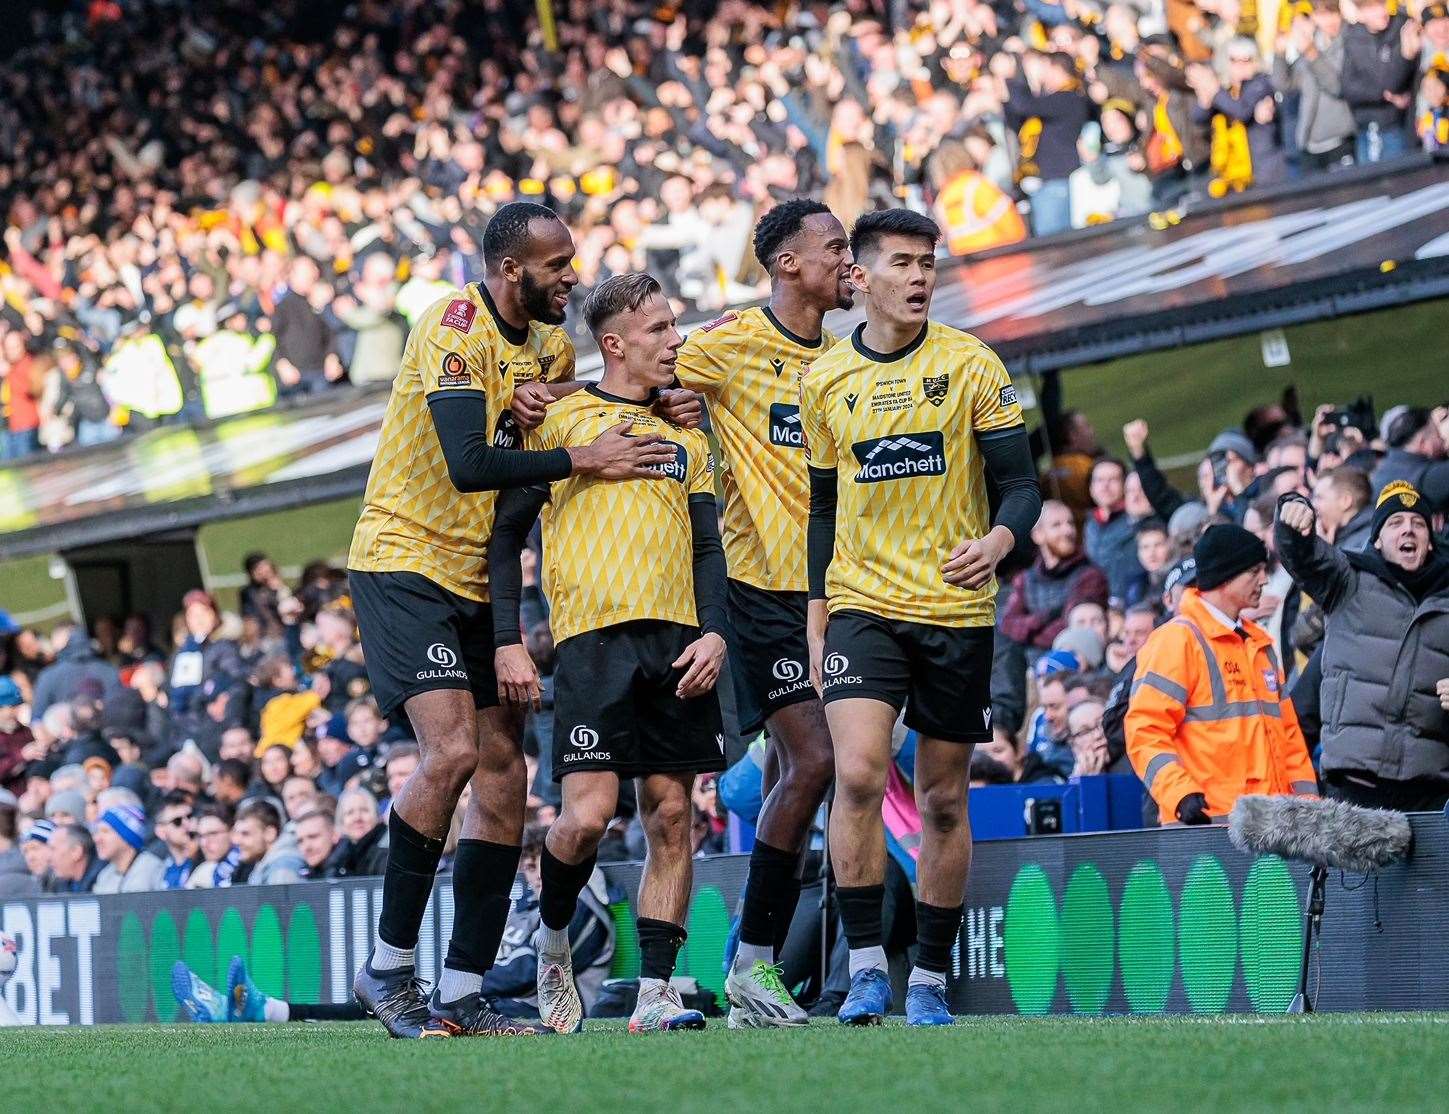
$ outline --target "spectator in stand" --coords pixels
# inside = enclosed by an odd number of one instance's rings
[[[245,675],[236,643],[219,635],[220,617],[213,596],[201,589],[192,589],[182,599],[185,636],[172,659],[169,670],[168,706],[174,723],[182,730],[205,714],[205,709],[197,706],[206,682],[213,679],[229,682]]]
[[[1394,481],[1405,481],[1412,485],[1435,512],[1449,513],[1449,449],[1432,411],[1419,407],[1405,407],[1388,425],[1385,439],[1387,450],[1372,478],[1376,498]]]
[[[336,345],[336,337],[325,317],[311,304],[318,287],[320,273],[317,264],[310,256],[296,257],[289,268],[287,289],[278,304],[272,321],[276,339],[275,372],[280,385],[279,395],[295,397],[320,393],[342,379],[345,373]]]
[[[186,883],[186,889],[211,888],[229,885],[239,861],[239,852],[233,844],[229,810],[225,806],[212,804],[199,807],[195,813],[195,828],[198,851],[201,860],[191,873]]]
[[[1277,538],[1286,566],[1328,615],[1322,653],[1322,768],[1330,794],[1363,805],[1413,811],[1442,809],[1449,798],[1449,718],[1438,688],[1449,673],[1449,561],[1436,551],[1428,507],[1416,489],[1399,479],[1381,491],[1374,512],[1369,549],[1346,553],[1316,534],[1313,506],[1299,496],[1286,496],[1279,508]]]
[[[90,832],[80,823],[73,820],[63,823],[57,822],[50,839],[51,878],[49,893],[91,893],[98,877],[107,864],[96,857],[96,848]]]
[[[1373,492],[1369,478],[1361,471],[1347,464],[1319,473],[1314,482],[1311,501],[1316,515],[1319,534],[1327,542],[1346,552],[1361,551],[1369,547],[1373,516]]]
[[[209,788],[211,798],[218,803],[234,808],[244,800],[250,787],[251,775],[250,766],[245,762],[235,759],[223,759],[213,769]]]
[[[388,850],[387,828],[382,824],[377,799],[365,788],[352,788],[343,793],[339,799],[336,826],[341,838],[329,860],[329,877],[380,876],[385,872]]]
[[[1028,54],[1021,60],[1019,74],[1013,55],[1003,54],[996,57],[1011,61],[1001,85],[1007,123],[1017,131],[1020,143],[1019,180],[1035,180],[1035,188],[1027,187],[1031,200],[1031,224],[1033,236],[1048,236],[1071,228],[1069,177],[1081,164],[1077,143],[1083,127],[1092,115],[1093,105],[1082,89],[1080,75],[1071,54],[1056,52],[1044,55]]]
[[[31,706],[32,721],[42,718],[52,705],[72,700],[77,694],[80,683],[88,678],[102,685],[102,697],[108,699],[121,688],[119,673],[114,666],[102,660],[96,652],[84,627],[73,623],[62,623],[52,631],[50,639],[55,656],[54,663],[42,670],[36,680]]]
[[[1069,739],[1074,758],[1074,764],[1070,777],[1077,777],[1107,774],[1133,773],[1125,752],[1113,754],[1109,747],[1109,742],[1102,725],[1104,706],[1100,699],[1090,698],[1075,705],[1068,712]]]
[[[1256,467],[1259,462],[1259,456],[1250,439],[1238,429],[1231,429],[1219,434],[1210,444],[1207,458],[1211,466],[1211,488],[1204,494],[1209,512],[1221,514],[1239,525],[1246,513],[1251,497],[1250,490],[1256,478]]]
[[[163,888],[166,866],[160,858],[146,849],[147,837],[147,820],[141,808],[132,804],[106,809],[92,830],[95,849],[105,866],[96,879],[91,891],[98,893],[145,892]]]
[[[263,553],[253,552],[246,555],[243,562],[247,581],[240,594],[240,612],[243,619],[256,619],[264,638],[275,639],[283,637],[284,626],[279,609],[281,601],[290,598],[291,594],[273,561]]]
[[[1091,563],[1079,547],[1077,527],[1070,509],[1061,501],[1047,500],[1031,537],[1039,552],[1032,566],[1013,580],[1011,601],[999,624],[1002,636],[1024,647],[1028,664],[1052,647],[1052,642],[1067,625],[1067,616],[1079,603],[1094,602],[1104,607],[1108,605],[1108,582],[1102,571]]]
[[[1157,466],[1148,445],[1149,427],[1145,420],[1137,419],[1124,426],[1123,435],[1133,467],[1134,474],[1145,498],[1156,515],[1165,521],[1169,521],[1175,513],[1187,500],[1174,488]]]
[[[1207,63],[1190,63],[1185,74],[1197,98],[1192,121],[1210,135],[1212,177],[1208,185],[1208,193],[1215,198],[1256,185],[1272,185],[1286,178],[1286,162],[1281,148],[1272,80],[1263,73],[1258,46],[1251,37],[1240,36],[1227,43],[1225,73],[1219,74]]]
[[[0,790],[18,794],[24,792],[27,766],[33,755],[38,761],[39,755],[34,747],[34,735],[28,727],[20,723],[19,712],[25,702],[18,686],[9,676],[0,676]]]
[[[1344,63],[1343,19],[1338,0],[1313,0],[1311,12],[1307,14],[1295,7],[1288,31],[1280,32],[1274,66],[1274,84],[1282,95],[1298,94],[1297,124],[1293,137],[1300,171],[1309,173],[1351,166],[1354,160],[1356,127],[1351,107],[1342,97],[1341,79]]]
[[[165,848],[164,868],[161,889],[185,889],[193,871],[201,861],[195,829],[194,804],[190,796],[183,792],[174,790],[166,794],[155,824],[155,834]]]
[[[3,378],[0,382],[0,399],[4,404],[4,440],[0,444],[0,460],[14,460],[39,451],[41,447],[39,431],[40,421],[39,402],[42,392],[41,371],[29,349],[25,334],[12,328],[0,337],[0,357],[4,366]]]
[[[21,851],[28,869],[40,892],[51,892],[51,853],[50,842],[56,826],[49,820],[36,819],[21,838]]]
[[[369,754],[349,740],[342,717],[333,717],[319,734],[317,744],[323,767],[316,780],[320,790],[336,798],[340,797],[352,779],[372,764]]]
[[[232,827],[232,837],[239,853],[239,863],[232,877],[232,884],[275,885],[291,884],[302,879],[305,865],[293,841],[281,841],[282,821],[276,807],[264,800],[252,799],[241,806]]]
[[[285,784],[291,777],[291,748],[278,744],[266,748],[257,764],[257,774],[251,790],[257,795],[270,796],[282,799]]]
[[[1039,660],[1037,669],[1039,705],[1030,725],[1026,745],[1027,754],[1035,758],[1044,773],[1054,780],[1063,780],[1070,775],[1075,762],[1070,744],[1068,718],[1068,682],[1080,663],[1070,651],[1054,651]]]
[[[1340,84],[1342,96],[1352,110],[1356,129],[1356,161],[1361,164],[1395,158],[1407,151],[1409,115],[1413,100],[1413,83],[1421,39],[1419,28],[1403,11],[1390,16],[1386,0],[1362,0],[1356,5],[1357,21],[1344,30],[1344,58]]]
[[[1292,704],[1285,696],[1283,671],[1266,633],[1242,613],[1258,606],[1267,576],[1268,552],[1260,539],[1239,526],[1211,526],[1195,546],[1196,586],[1185,591],[1178,620],[1156,629],[1137,656],[1137,666],[1125,719],[1126,747],[1134,769],[1158,805],[1161,815],[1185,824],[1207,824],[1223,820],[1243,793],[1315,793],[1316,779]]]
[[[305,813],[294,821],[298,852],[305,863],[304,878],[317,880],[333,877],[329,872],[329,864],[334,851],[339,846],[340,836],[335,825],[333,816],[325,811],[315,809]]]
[[[19,846],[18,802],[14,795],[0,789],[0,898],[33,896],[40,893],[40,883],[31,873],[26,856]]]
[[[1136,524],[1125,508],[1125,484],[1127,472],[1121,461],[1106,456],[1093,465],[1089,489],[1094,506],[1085,523],[1085,553],[1090,562],[1107,576],[1111,605],[1119,609],[1136,600],[1128,598],[1136,594],[1142,571],[1136,552]]]

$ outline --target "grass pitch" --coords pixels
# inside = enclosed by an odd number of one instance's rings
[[[3,1108],[14,1111],[175,1110],[521,1111],[627,1112],[864,1111],[898,1114],[946,1110],[1200,1111],[1305,1109],[1416,1110],[1440,1108],[1449,1089],[1449,1015],[1374,1014],[1281,1018],[1105,1019],[966,1019],[950,1030],[912,1031],[897,1022],[873,1031],[817,1022],[804,1032],[728,1032],[721,1018],[705,1032],[631,1037],[618,1023],[596,1023],[578,1038],[392,1042],[372,1023],[203,1026],[137,1026],[3,1031],[0,1058],[6,1065]]]

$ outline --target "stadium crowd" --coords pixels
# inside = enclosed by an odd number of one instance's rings
[[[411,320],[445,288],[479,273],[481,227],[499,204],[523,197],[548,203],[570,222],[585,288],[612,274],[647,268],[685,308],[706,311],[762,294],[764,277],[747,248],[753,220],[782,196],[819,193],[844,221],[886,202],[935,212],[953,254],[1050,233],[1449,143],[1449,12],[1442,3],[1335,0],[1046,0],[762,5],[733,0],[658,5],[566,3],[541,27],[533,4],[365,0],[339,12],[290,0],[270,5],[136,1],[38,5],[0,75],[0,203],[4,208],[0,351],[4,414],[0,459],[103,442],[163,422],[216,418],[355,384],[390,381]]]
[[[992,694],[994,742],[976,750],[972,785],[1062,781],[1091,774],[1136,772],[1162,821],[1200,822],[1221,815],[1248,785],[1273,783],[1295,742],[1287,711],[1209,724],[1180,723],[1150,701],[1205,676],[1174,614],[1201,625],[1219,604],[1244,641],[1283,667],[1294,718],[1327,786],[1350,799],[1404,808],[1442,806],[1449,792],[1449,560],[1436,536],[1449,509],[1449,408],[1322,406],[1305,422],[1293,397],[1257,408],[1213,441],[1190,492],[1177,490],[1155,462],[1144,422],[1125,427],[1126,458],[1108,456],[1084,415],[1048,406],[1042,433],[1044,506],[1030,551],[1002,570]],[[99,617],[90,629],[64,623],[45,635],[4,620],[0,659],[0,893],[116,891],[274,883],[380,874],[386,859],[387,803],[419,762],[407,721],[384,721],[372,699],[343,571],[316,562],[291,586],[264,554],[251,555],[236,612],[222,611],[203,588],[186,591],[169,630],[153,631],[144,615]],[[534,552],[527,551],[522,629],[543,677],[543,710],[530,713],[525,744],[533,777],[528,819],[546,827],[560,800],[549,770],[551,635]],[[725,850],[725,809],[711,777],[695,788],[694,848],[700,855]],[[602,849],[603,862],[640,857],[643,836],[627,799]],[[1240,581],[1252,599],[1235,606],[1220,592]],[[1156,777],[1164,761],[1180,768],[1173,778]],[[1303,763],[1292,779],[1316,780]]]

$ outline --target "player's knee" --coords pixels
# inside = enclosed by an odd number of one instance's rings
[[[923,826],[937,832],[946,833],[957,830],[965,822],[967,806],[964,790],[956,785],[930,786],[918,792],[918,806]]]
[[[835,775],[835,764],[833,751],[828,748],[814,749],[795,754],[790,771],[791,780],[803,794],[819,794],[828,786]]]
[[[422,773],[428,782],[434,784],[444,784],[461,792],[462,788],[474,773],[478,760],[476,742],[468,735],[462,732],[452,735],[446,735],[428,740],[422,749],[420,764]]]
[[[869,811],[878,810],[884,797],[885,777],[873,764],[846,764],[837,765],[835,772],[837,805],[844,804],[848,809]]]
[[[691,801],[682,794],[675,795],[671,794],[654,803],[645,818],[644,822],[646,833],[652,843],[672,845],[687,841],[691,817]]]

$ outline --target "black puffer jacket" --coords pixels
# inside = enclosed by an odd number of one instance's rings
[[[1305,537],[1279,523],[1276,529],[1277,549],[1285,566],[1328,615],[1322,655],[1321,735],[1323,771],[1363,771],[1385,780],[1438,779],[1449,782],[1449,716],[1440,705],[1435,684],[1449,675],[1449,560],[1432,553],[1427,589],[1419,601],[1398,582],[1377,550],[1346,554],[1315,536]]]

